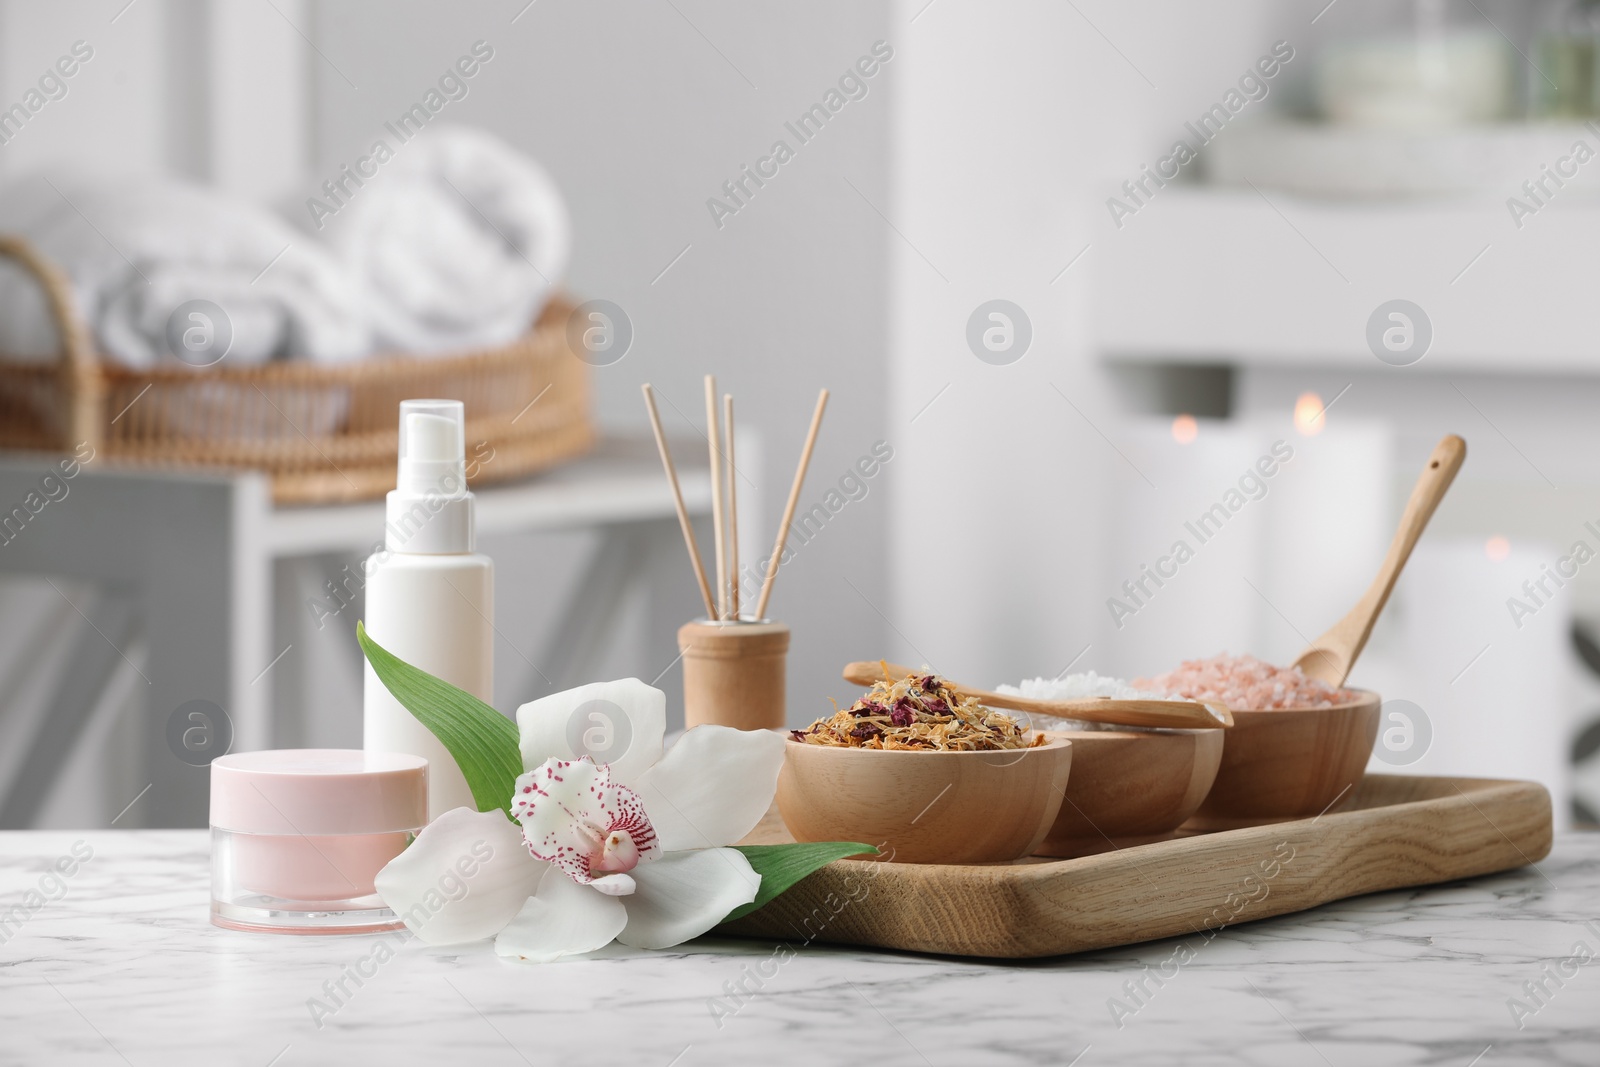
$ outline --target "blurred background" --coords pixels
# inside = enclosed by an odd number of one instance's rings
[[[844,662],[885,656],[986,685],[1088,669],[1132,678],[1226,650],[1286,662],[1351,607],[1376,572],[1415,476],[1443,433],[1466,437],[1470,452],[1351,680],[1391,700],[1372,770],[1538,778],[1557,796],[1557,823],[1593,824],[1600,809],[1600,573],[1600,383],[1592,319],[1600,220],[1600,4],[1581,0],[1080,0],[1064,3],[482,0],[468,3],[149,0],[1,6],[0,225],[68,276],[76,310],[52,309],[32,272],[9,265],[0,288],[0,509],[0,828],[203,825],[206,770],[171,739],[197,722],[226,748],[360,743],[360,561],[382,536],[381,493],[392,482],[393,352],[457,368],[468,413],[498,411],[480,504],[481,547],[496,560],[496,704],[502,711],[581,680],[631,675],[656,682],[682,722],[675,627],[702,612],[638,393],[654,383],[703,541],[710,539],[701,376],[737,397],[741,556],[767,557],[817,389],[833,393],[771,609],[793,628],[787,695],[792,726],[829,712]],[[620,339],[548,371],[552,393],[445,361],[515,340],[478,333],[525,264],[537,275],[506,299],[558,339],[589,300]],[[232,366],[254,371],[230,385],[149,354],[190,292],[216,279],[212,242],[237,250]],[[429,181],[455,217],[437,226],[392,189]],[[390,299],[386,317],[340,318],[343,279],[364,270],[363,309]],[[166,197],[174,181],[206,187],[227,206]],[[1231,517],[1203,539],[1187,526],[1221,501]],[[1278,458],[1272,477],[1242,481],[1264,455]],[[518,167],[533,159],[560,197]]]

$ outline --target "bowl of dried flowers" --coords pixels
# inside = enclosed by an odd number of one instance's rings
[[[878,845],[880,860],[919,863],[987,863],[1015,861],[1032,853],[1056,820],[1071,766],[1072,742],[1033,731],[1012,717],[961,695],[935,674],[913,674],[894,682],[880,682],[852,705],[790,734],[776,797],[781,816],[796,841],[857,840]]]

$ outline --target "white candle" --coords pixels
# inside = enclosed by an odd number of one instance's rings
[[[1392,495],[1395,468],[1393,431],[1385,424],[1343,420],[1315,408],[1304,426],[1287,417],[1264,424],[1266,436],[1286,442],[1294,454],[1262,503],[1268,517],[1262,592],[1270,604],[1254,654],[1273,663],[1291,663],[1307,645],[1345,615],[1375,577],[1397,522]]]
[[[1128,676],[1166,671],[1182,660],[1254,649],[1261,601],[1246,580],[1260,587],[1264,526],[1263,491],[1269,496],[1283,474],[1260,427],[1204,420],[1177,423],[1165,418],[1133,420],[1117,438],[1127,476],[1117,480],[1110,519],[1112,530],[1106,562],[1089,594],[1101,606],[1102,634],[1091,657],[1076,667]],[[1262,474],[1258,463],[1273,470],[1271,477]]]
[[[1376,754],[1369,770],[1536,780],[1551,790],[1557,830],[1569,823],[1571,787],[1567,751],[1573,723],[1570,646],[1572,582],[1555,572],[1572,545],[1517,543],[1489,547],[1478,540],[1423,541],[1416,549],[1396,593],[1403,609],[1403,664],[1398,674],[1400,685],[1384,697],[1412,701],[1424,712],[1432,737],[1421,757],[1406,766],[1393,766],[1405,737],[1405,723],[1391,714],[1380,728],[1379,746],[1390,745],[1389,761]],[[1585,535],[1590,548],[1600,550],[1600,537]]]

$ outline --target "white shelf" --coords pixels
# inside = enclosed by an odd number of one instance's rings
[[[1270,190],[1167,187],[1100,242],[1094,326],[1100,350],[1109,361],[1334,366],[1390,371],[1366,346],[1366,321],[1379,304],[1398,298],[1417,302],[1430,317],[1435,335],[1430,352],[1407,373],[1484,372],[1600,373],[1600,200],[1575,191],[1563,193],[1517,229],[1501,196],[1397,201],[1343,201],[1305,198]]]
[[[1273,119],[1229,127],[1206,148],[1204,162],[1208,183],[1224,187],[1273,189],[1313,196],[1348,197],[1397,197],[1483,195],[1500,199],[1517,193],[1523,182],[1543,177],[1542,165],[1567,173],[1545,178],[1547,188],[1563,200],[1579,189],[1591,194],[1600,189],[1600,161],[1580,162],[1572,148],[1581,141],[1592,155],[1600,129],[1576,122],[1515,122],[1421,130],[1343,126],[1325,123]]]
[[[675,517],[674,505],[655,447],[646,438],[603,438],[591,453],[534,476],[477,489],[477,530],[480,535],[511,531],[556,530]],[[262,536],[275,556],[289,556],[364,548],[382,536],[385,504],[381,499],[341,505],[278,507],[268,514]],[[671,442],[686,508],[694,516],[706,515],[710,508],[710,481],[704,450],[683,439]]]

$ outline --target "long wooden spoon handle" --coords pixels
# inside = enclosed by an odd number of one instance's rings
[[[1233,725],[1232,714],[1224,707],[1183,700],[1116,700],[1108,698],[1090,698],[1070,700],[1045,700],[978,689],[945,679],[950,688],[987,706],[1044,715],[1117,725],[1177,728],[1227,728]],[[858,685],[871,685],[878,681],[894,682],[918,672],[902,665],[880,661],[861,661],[848,664],[843,671],[844,679]]]
[[[1076,700],[1042,702],[1047,706],[1039,709],[1039,713],[1050,714],[1087,721],[1123,725],[1178,728],[1228,728],[1234,725],[1231,710],[1222,705],[1181,699],[1166,700],[1146,699],[1089,698]]]
[[[1462,465],[1466,455],[1466,443],[1457,435],[1446,435],[1434,449],[1411,494],[1387,554],[1374,581],[1351,611],[1302,653],[1301,666],[1305,673],[1336,686],[1342,685],[1367,642],[1376,619],[1384,607],[1402,570],[1424,530]],[[1312,655],[1314,650],[1321,650],[1324,655]]]
[[[926,670],[913,670],[901,664],[892,664],[881,659],[862,659],[862,661],[845,664],[845,681],[853,681],[858,685],[871,685],[876,681],[899,681],[907,675],[919,675]],[[1008,696],[1004,693],[991,693],[985,689],[975,689],[969,685],[958,685],[946,678],[946,685],[958,692],[995,707],[1009,707],[1014,710],[1027,710],[1026,707],[1016,707],[1019,701],[1026,703],[1030,700],[1025,696]]]
[[[985,705],[1040,715],[1113,725],[1186,729],[1229,728],[1235,724],[1231,712],[1226,706],[1179,699],[1121,699],[1098,697],[1061,700],[1047,700],[1004,694],[973,691],[961,686],[953,686],[958,692],[975,698]]]

